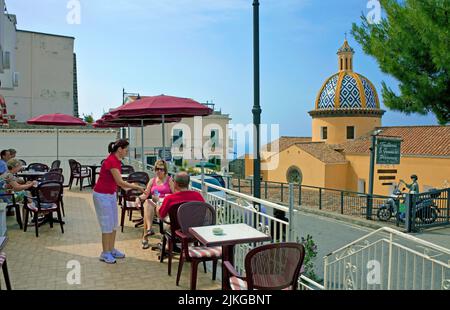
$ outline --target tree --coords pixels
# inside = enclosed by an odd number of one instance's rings
[[[352,33],[356,40],[363,48],[364,52],[374,57],[378,62],[382,71],[395,77],[399,82],[400,95],[397,94],[383,82],[382,87],[382,92],[384,103],[388,108],[406,113],[406,114],[417,113],[424,115],[430,112],[434,113],[442,125],[450,121],[450,30],[449,22],[450,0],[379,0],[386,16],[378,23],[371,23],[363,16],[361,26],[353,24]]]
[[[86,123],[90,124],[94,123],[94,119],[92,115],[83,115],[83,118]]]

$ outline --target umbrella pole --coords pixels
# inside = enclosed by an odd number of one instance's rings
[[[162,136],[163,150],[162,155],[163,153],[162,159],[165,160],[166,160],[165,143],[165,115],[162,115]]]
[[[128,125],[128,139],[129,143],[131,142],[131,138],[130,125]],[[129,165],[131,165],[131,154],[129,151],[128,157],[129,161]],[[131,152],[131,147],[129,148],[130,150]]]
[[[56,146],[57,152],[57,160],[59,160],[59,128],[56,128],[57,138],[57,148]]]
[[[145,171],[146,165],[145,167],[144,160],[144,121],[142,118],[141,123],[141,157],[142,161],[143,171]]]

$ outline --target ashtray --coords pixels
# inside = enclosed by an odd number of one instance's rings
[[[223,235],[224,233],[222,228],[213,228],[213,234],[216,235]]]

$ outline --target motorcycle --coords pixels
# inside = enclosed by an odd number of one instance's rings
[[[397,185],[392,193],[391,198],[387,199],[379,209],[377,213],[377,216],[380,221],[389,221],[393,215],[394,216],[397,217],[401,222],[405,222],[406,209],[406,205],[404,204],[405,196],[403,192],[399,190],[399,185]],[[414,217],[416,221],[421,222],[425,224],[430,224],[434,223],[437,219],[440,211],[435,204],[433,200],[439,197],[441,193],[434,190],[430,190],[427,196],[416,201],[416,204]],[[399,206],[397,213],[397,205]]]
[[[380,207],[377,212],[377,216],[380,221],[389,221],[392,216],[398,216],[400,221],[404,219],[404,216],[406,207],[403,202],[405,197],[404,193],[400,190],[398,184],[394,189],[393,194],[392,192],[391,197],[386,200]],[[398,211],[398,215],[397,212],[397,205],[399,206]]]

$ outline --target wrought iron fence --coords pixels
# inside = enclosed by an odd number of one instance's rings
[[[443,225],[450,225],[450,188],[437,190],[430,190],[430,191],[418,194],[414,194],[407,195],[406,204],[407,209],[406,220],[406,225],[408,232],[416,231]]]
[[[360,217],[373,220],[377,218],[377,213],[381,206],[383,206],[390,197],[379,195],[371,195],[362,193],[303,185],[298,184],[294,184],[293,191],[295,207],[304,207],[333,212],[348,215]],[[287,204],[289,201],[289,183],[261,181],[261,196],[265,199],[276,203]],[[253,180],[249,179],[239,179],[227,177],[228,188],[234,189],[238,192],[253,195]],[[396,223],[395,216],[391,221]]]

